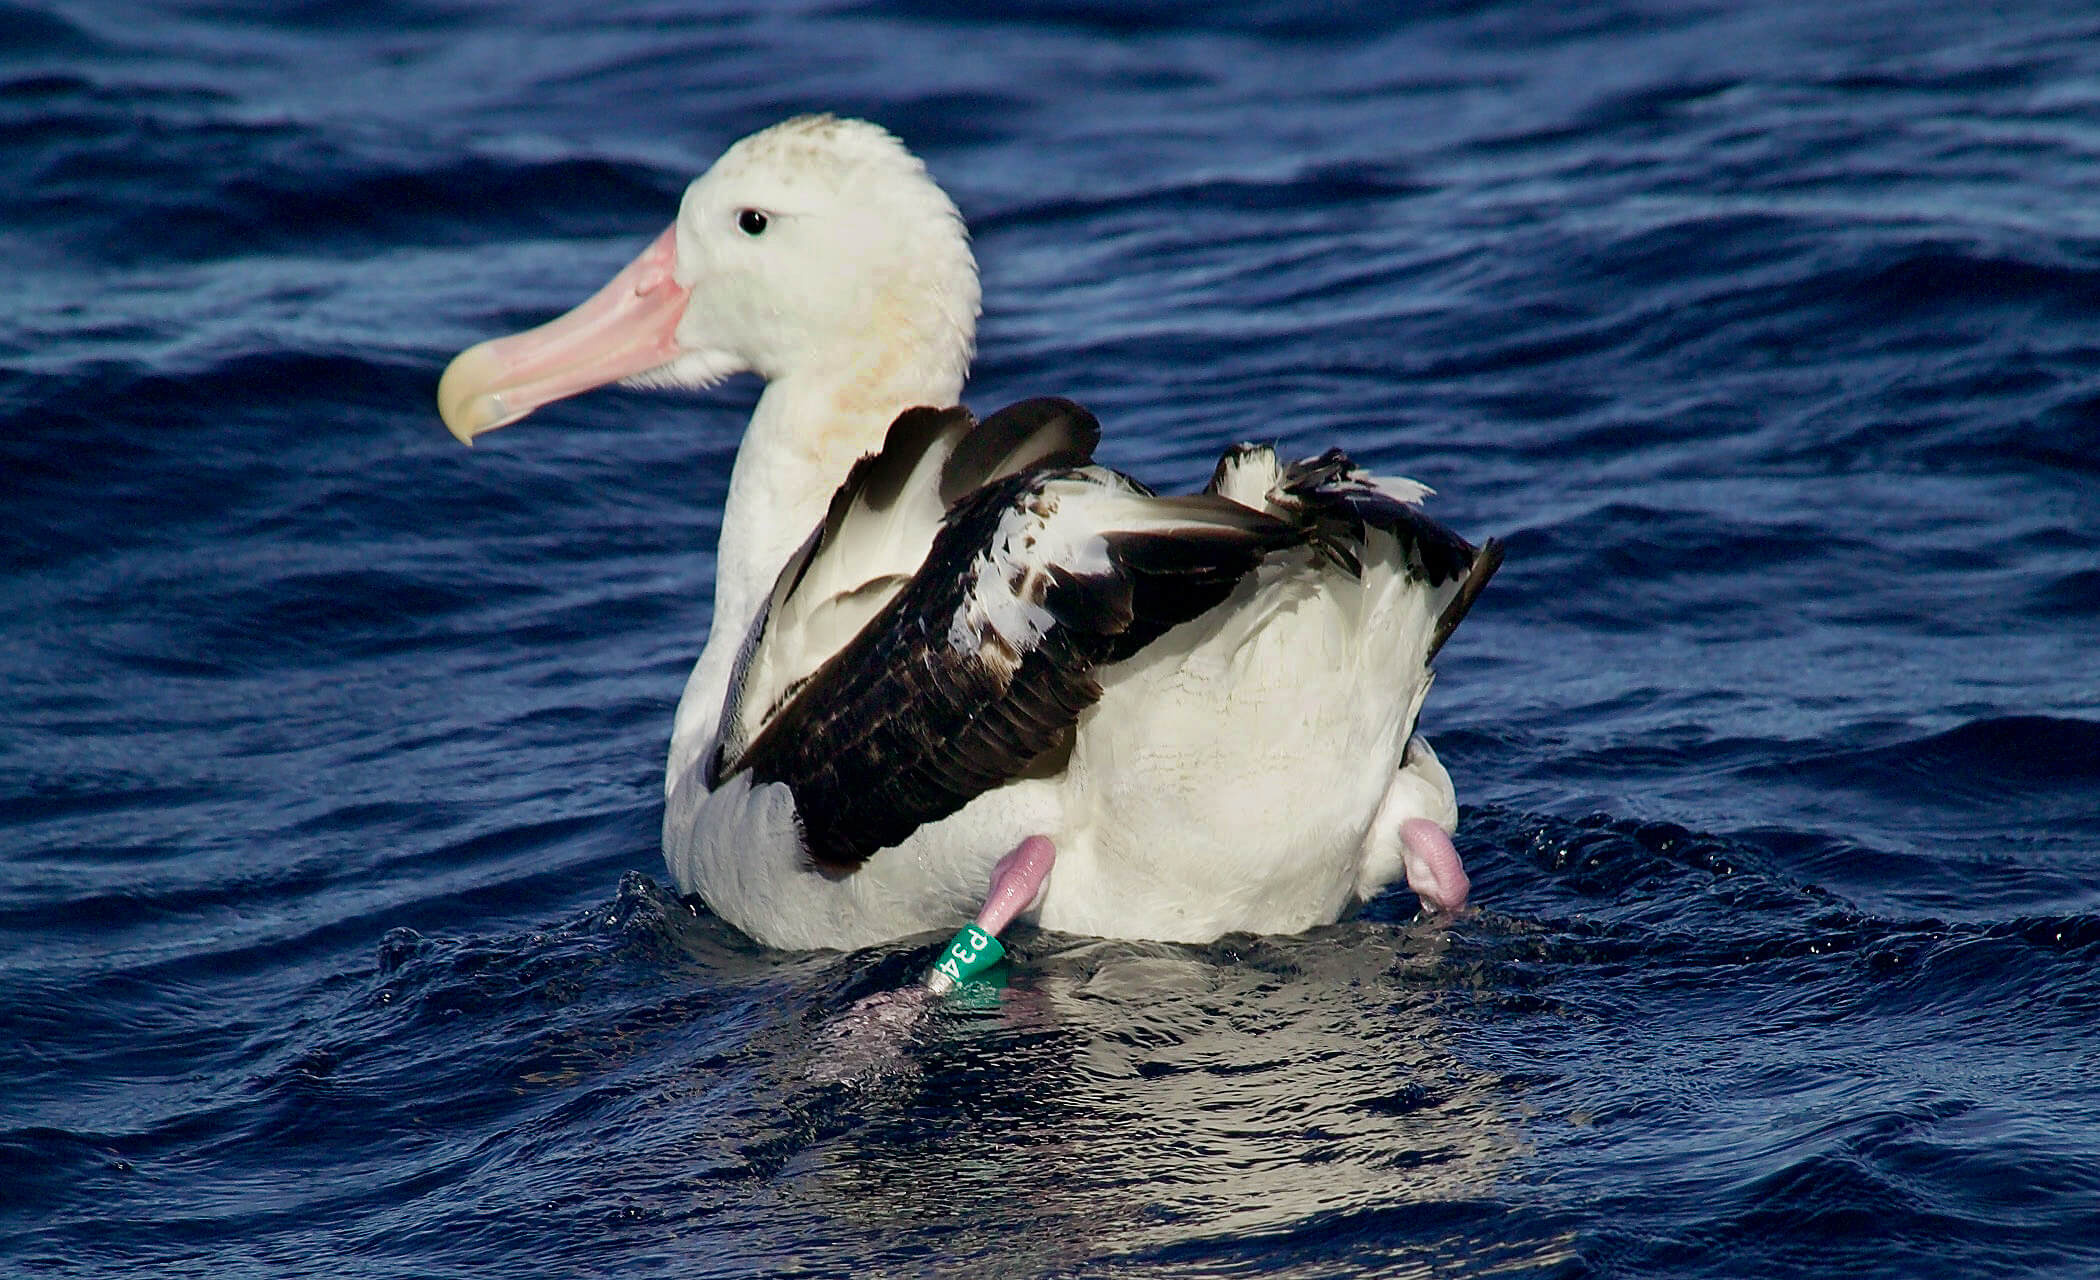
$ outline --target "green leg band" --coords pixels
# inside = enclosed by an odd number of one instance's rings
[[[982,974],[998,963],[1005,956],[1005,949],[996,937],[974,924],[963,926],[942,952],[925,979],[925,986],[937,994],[944,994]]]

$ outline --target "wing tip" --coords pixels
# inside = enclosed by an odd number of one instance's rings
[[[1433,660],[1454,631],[1467,615],[1504,560],[1505,545],[1499,538],[1489,537],[1474,551],[1471,563],[1457,593],[1440,613],[1424,658],[1425,664]]]

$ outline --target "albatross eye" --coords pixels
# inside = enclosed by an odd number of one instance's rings
[[[738,228],[748,236],[757,237],[767,229],[768,219],[764,213],[756,209],[746,208],[738,212],[737,221]]]

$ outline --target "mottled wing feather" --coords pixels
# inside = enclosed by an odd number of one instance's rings
[[[1339,449],[1330,449],[1326,454],[1286,466],[1277,496],[1287,503],[1296,502],[1313,528],[1313,542],[1354,574],[1362,572],[1358,556],[1367,528],[1378,528],[1394,535],[1405,553],[1407,572],[1437,588],[1468,574],[1475,560],[1476,549],[1453,531],[1423,513],[1417,505],[1395,499],[1373,482]]]
[[[1282,517],[1305,523],[1313,547],[1333,565],[1353,575],[1361,575],[1366,529],[1377,528],[1393,535],[1403,554],[1405,572],[1436,590],[1456,581],[1459,585],[1440,612],[1426,650],[1425,661],[1433,659],[1468,612],[1503,560],[1503,544],[1492,538],[1478,548],[1422,512],[1412,499],[1429,491],[1412,481],[1375,478],[1362,470],[1339,448],[1280,468],[1264,446],[1240,444],[1226,451],[1215,469],[1209,490],[1218,492],[1241,487],[1232,483],[1243,467],[1275,478],[1264,499]]]
[[[1108,567],[1091,573],[1051,564],[1031,579],[1049,623],[1020,648],[989,632],[959,647],[954,636],[980,587],[977,561],[1009,512],[1042,503],[1046,484],[1057,480],[1096,479],[1070,470],[1009,476],[966,496],[952,509],[919,574],[848,646],[827,663],[767,726],[737,763],[760,782],[784,781],[795,795],[806,848],[819,868],[844,874],[924,824],[950,815],[978,795],[1024,772],[1037,757],[1058,746],[1082,712],[1101,696],[1094,669],[1130,650],[1133,636],[1149,638],[1216,603],[1269,552],[1304,536],[1281,522],[1218,498],[1140,500],[1166,504],[1153,528],[1101,531]]]
[[[829,633],[843,615],[856,623],[913,574],[944,510],[953,503],[952,485],[972,491],[990,480],[1036,467],[1084,465],[1099,437],[1098,423],[1084,408],[1066,399],[1041,398],[1010,405],[980,423],[963,407],[905,409],[891,424],[881,450],[858,460],[831,499],[824,518],[783,569],[753,625],[734,668],[716,749],[709,754],[709,785],[714,786],[770,719],[808,680],[822,656],[847,640]],[[849,605],[845,612],[826,609],[835,602]]]
[[[1345,573],[1362,574],[1368,529],[1393,534],[1408,577],[1448,592],[1428,647],[1433,657],[1501,561],[1500,543],[1477,549],[1417,509],[1420,485],[1368,477],[1338,450],[1281,468],[1266,449],[1243,445],[1222,460],[1210,494],[1166,499],[1086,463],[1099,436],[1093,416],[1067,400],[1024,400],[976,424],[963,409],[909,411],[894,424],[883,451],[857,464],[815,534],[785,569],[748,648],[764,644],[766,618],[781,611],[819,561],[855,536],[852,525],[899,503],[945,505],[946,513],[918,570],[842,648],[790,688],[741,736],[727,731],[715,757],[715,776],[748,769],[756,782],[784,782],[792,791],[806,849],[817,867],[838,875],[1017,776],[1068,742],[1077,718],[1101,696],[1095,669],[1129,657],[1173,627],[1216,607],[1269,552],[1304,543]],[[991,544],[1017,515],[1040,522],[1022,530],[1028,552],[1001,568],[1013,578],[986,586]],[[1109,494],[1099,528],[1069,513],[1057,527],[1057,494]],[[1065,563],[1048,550],[1059,544],[1077,552]],[[837,578],[837,561],[822,561],[820,577]]]

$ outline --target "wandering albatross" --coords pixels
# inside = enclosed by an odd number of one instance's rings
[[[736,457],[722,517],[711,633],[679,701],[668,759],[663,851],[677,886],[762,943],[785,948],[859,947],[954,925],[976,912],[991,933],[1022,913],[1048,929],[1103,936],[1202,942],[1232,931],[1287,933],[1330,922],[1403,876],[1429,911],[1457,911],[1470,886],[1450,839],[1458,814],[1450,777],[1415,727],[1436,652],[1501,560],[1494,540],[1477,549],[1419,512],[1425,486],[1366,474],[1339,451],[1292,463],[1255,444],[1229,449],[1203,494],[1165,497],[1092,461],[1098,424],[1070,400],[1032,399],[978,420],[959,404],[981,293],[963,221],[920,162],[885,130],[862,121],[805,115],[741,139],[686,189],[675,223],[588,301],[542,327],[468,348],[447,368],[437,393],[443,421],[462,442],[599,384],[701,387],[749,370],[766,382]]]

